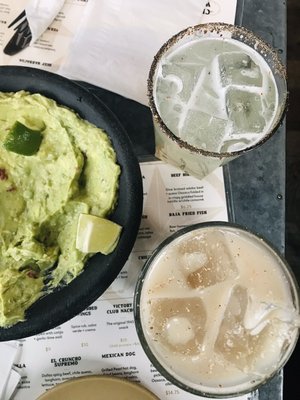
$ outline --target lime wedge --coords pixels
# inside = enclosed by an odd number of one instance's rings
[[[122,227],[116,223],[104,218],[98,217],[88,214],[80,214],[77,227],[76,248],[84,253],[95,253],[99,252],[106,255],[112,252],[115,248],[118,242]]]
[[[16,121],[14,125],[13,125],[5,139],[4,143],[4,147],[8,150],[15,153],[28,156],[32,155],[37,153],[41,144],[43,137],[40,131],[30,129],[18,121]]]

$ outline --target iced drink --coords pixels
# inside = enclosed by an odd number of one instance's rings
[[[251,391],[269,378],[284,365],[294,348],[298,335],[300,323],[298,289],[295,279],[286,263],[266,241],[239,227],[223,223],[197,224],[184,229],[167,239],[150,258],[144,268],[136,288],[135,307],[137,330],[146,354],[162,375],[178,386],[193,393],[212,396],[235,395]]]
[[[156,156],[161,159],[183,169],[200,178],[206,175],[212,170],[263,142],[274,132],[283,113],[287,94],[284,68],[272,49],[251,33],[242,28],[224,24],[209,24],[187,29],[174,37],[164,45],[154,60],[149,77],[149,90],[150,106],[153,111],[156,140]]]

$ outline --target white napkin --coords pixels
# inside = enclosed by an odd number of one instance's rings
[[[154,56],[164,42],[174,34],[187,27],[201,22],[206,0],[153,0],[149,1],[135,0],[89,0],[76,35],[71,44],[70,52],[65,62],[57,72],[70,78],[89,82],[147,105],[146,90],[147,78],[151,63]]]
[[[90,0],[81,3],[82,13],[71,30],[61,21],[61,30],[58,34],[59,40],[64,40],[66,33],[74,37],[68,37],[68,45],[63,47],[65,53],[59,54],[56,60],[48,60],[49,54],[43,53],[43,59],[56,66],[54,71],[71,79],[85,81],[137,101],[143,104],[147,104],[147,79],[150,67],[154,56],[165,41],[175,34],[189,26],[205,22],[215,22],[219,21],[233,23],[235,14],[237,0],[216,0],[212,2],[205,0]],[[31,46],[34,47],[34,42],[53,20],[60,10],[64,21],[68,20],[73,10],[78,9],[78,2],[59,0],[28,0],[26,10],[27,16],[33,35]],[[32,53],[36,59],[37,53]]]
[[[28,20],[32,35],[32,42],[35,42],[41,35],[50,25],[64,4],[65,0],[30,0],[26,6],[25,9],[27,20]]]
[[[19,346],[17,342],[4,342],[0,344],[0,400],[8,400],[11,396],[15,389],[20,379],[20,375],[12,368],[18,351]]]
[[[143,104],[147,104],[147,79],[150,67],[154,56],[162,45],[173,35],[190,26],[205,22],[215,22],[219,21],[233,23],[234,19],[237,0],[216,0],[212,3],[205,0],[87,0],[82,8],[83,12],[75,26],[75,34],[63,55],[59,58],[60,66],[54,71],[71,79],[85,81],[137,101]],[[61,0],[28,0],[26,11],[33,38],[31,45],[51,23],[59,11],[68,16],[73,2]],[[68,26],[64,26],[64,30],[68,30]]]

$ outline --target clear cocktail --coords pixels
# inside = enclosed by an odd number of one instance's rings
[[[219,166],[264,142],[276,129],[284,113],[287,93],[284,68],[273,49],[252,33],[243,28],[225,24],[208,24],[189,28],[170,39],[157,54],[150,70],[148,91],[151,109],[153,114],[156,140],[156,156],[161,159],[189,172],[197,177],[201,178]]]
[[[252,233],[235,225],[224,223],[210,223],[195,225],[181,230],[166,240],[148,260],[141,274],[136,288],[135,305],[135,314],[137,331],[144,349],[154,366],[171,382],[187,391],[204,396],[232,396],[252,391],[271,377],[284,365],[293,350],[298,337],[300,322],[298,288],[294,277],[283,258],[266,241]]]

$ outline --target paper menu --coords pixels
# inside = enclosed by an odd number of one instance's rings
[[[214,221],[227,221],[228,219],[222,168],[220,168],[201,181],[161,161],[140,163],[143,182],[144,200],[142,218],[136,242],[128,262],[119,275],[116,280],[106,292],[105,297],[114,298],[118,296],[133,296],[134,288],[138,274],[148,255],[168,236],[184,226],[199,222]]]
[[[138,274],[148,256],[163,239],[184,225],[200,222],[228,219],[224,186],[221,168],[206,178],[200,181],[177,169],[159,161],[140,163],[143,180],[144,198],[143,218],[134,248],[126,264],[114,282],[100,298],[80,314],[64,324],[46,332],[20,341],[20,354],[15,364],[15,369],[23,376],[13,397],[16,400],[31,400],[36,398],[46,390],[67,379],[92,374],[109,374],[139,382],[157,395],[161,400],[168,399],[186,400],[200,398],[189,394],[173,386],[160,375],[152,365],[144,353],[137,337],[133,316],[133,293]],[[240,399],[247,400],[248,396],[241,396]]]

